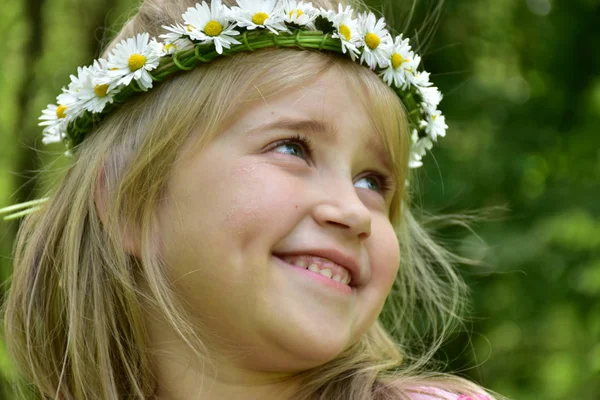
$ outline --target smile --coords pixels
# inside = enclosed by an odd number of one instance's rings
[[[304,256],[300,257],[294,257],[295,260],[287,260],[288,257],[282,258],[274,256],[278,261],[282,265],[296,271],[307,278],[320,282],[320,283],[345,294],[350,294],[356,290],[347,284],[350,282],[350,276],[348,271],[337,265],[333,266],[331,264],[314,262],[309,263],[303,260]]]

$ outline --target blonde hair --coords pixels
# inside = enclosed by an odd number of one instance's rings
[[[409,144],[406,114],[397,96],[370,71],[335,54],[285,49],[269,49],[220,59],[173,78],[144,95],[130,100],[105,120],[77,149],[75,158],[60,185],[54,188],[46,205],[23,221],[17,237],[13,277],[5,308],[5,339],[12,358],[38,397],[46,399],[151,399],[156,390],[143,311],[150,305],[158,310],[198,357],[204,357],[202,334],[193,330],[187,312],[169,284],[154,242],[155,211],[163,196],[171,169],[192,137],[194,147],[202,150],[242,108],[240,104],[306,84],[329,68],[341,68],[373,112],[371,117],[395,164],[398,183],[390,215],[401,247],[401,268],[381,318],[359,341],[330,362],[297,375],[304,382],[292,399],[345,399],[354,400],[407,398],[425,387],[465,394],[487,393],[482,388],[455,375],[426,372],[434,353],[460,320],[465,303],[466,287],[453,268],[453,256],[434,242],[411,213],[409,194],[404,189]],[[195,0],[167,4],[160,0],[147,0],[108,47],[143,30],[157,37],[162,25],[174,23]],[[136,232],[141,250],[139,259],[128,254],[122,245],[126,232]],[[106,220],[103,224],[97,212],[98,188],[106,195]],[[313,1],[313,5],[337,9],[337,1]],[[365,8],[363,3],[351,2],[355,8]]]

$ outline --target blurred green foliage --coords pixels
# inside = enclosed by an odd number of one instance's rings
[[[450,126],[448,134],[428,157],[419,179],[419,205],[435,213],[452,213],[498,206],[506,208],[501,219],[480,223],[473,233],[441,231],[455,251],[482,261],[482,267],[464,267],[460,270],[471,287],[473,303],[468,332],[459,332],[439,355],[448,361],[448,370],[457,372],[509,397],[521,400],[597,400],[600,396],[600,154],[599,128],[600,124],[600,0],[446,0],[435,38],[421,50],[428,70],[445,96],[441,106]],[[0,206],[35,198],[54,175],[46,173],[44,182],[34,180],[34,171],[51,162],[55,170],[65,165],[60,147],[44,148],[36,119],[79,65],[88,65],[98,54],[101,39],[112,36],[107,27],[119,27],[136,1],[4,0],[0,30],[5,55],[0,62]],[[18,222],[0,222],[0,279],[7,284],[11,269],[11,249]],[[16,376],[4,350],[0,345],[0,370],[5,390]],[[372,0],[368,2],[388,15],[401,14],[404,3]],[[430,2],[421,2],[406,32],[412,37]]]

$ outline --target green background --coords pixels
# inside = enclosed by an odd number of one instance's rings
[[[439,355],[448,365],[447,370],[459,373],[509,397],[520,400],[557,399],[599,400],[600,396],[600,169],[599,128],[600,118],[600,0],[446,0],[436,33],[429,42],[425,31],[415,32],[431,2],[421,1],[410,24],[395,25],[428,46],[421,48],[427,70],[445,95],[441,107],[450,126],[447,138],[442,138],[420,172],[418,204],[436,215],[502,207],[491,219],[476,224],[473,231],[444,228],[437,233],[457,252],[482,261],[481,266],[460,268],[471,288],[472,302],[468,331],[456,333]],[[37,121],[42,109],[58,94],[78,65],[87,65],[98,55],[99,43],[123,23],[134,2],[130,0],[2,0],[0,6],[0,36],[4,55],[0,59],[0,207],[38,197],[67,164],[60,145],[43,147]],[[11,272],[11,249],[18,222],[0,222],[0,277],[5,283]],[[0,380],[4,398],[10,398],[7,390],[16,373],[0,345]],[[404,2],[369,1],[375,8],[384,9],[389,20],[403,21]],[[43,181],[33,174],[43,166],[56,172],[43,174]]]

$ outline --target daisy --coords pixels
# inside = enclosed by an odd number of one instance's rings
[[[77,67],[77,75],[70,75],[71,82],[69,84],[67,88],[62,88],[62,93],[57,98],[58,107],[64,107],[65,118],[70,121],[81,115],[85,108],[85,101],[81,97],[82,90],[87,84],[89,67]]]
[[[37,125],[44,126],[42,142],[45,144],[56,143],[61,142],[68,123],[66,115],[67,106],[49,104],[46,109],[42,111],[42,116],[38,117],[41,122]]]
[[[393,42],[391,35],[385,27],[385,21],[383,17],[377,20],[375,14],[370,12],[360,14],[358,20],[359,31],[364,41],[364,45],[363,52],[361,56],[361,63],[366,62],[369,67],[373,70],[378,66],[385,69],[390,63],[391,53]]]
[[[149,38],[149,33],[138,34],[135,38],[129,38],[117,44],[108,59],[108,67],[107,76],[109,81],[103,81],[102,83],[109,83],[109,87],[113,88],[118,85],[129,85],[134,78],[137,82],[141,89],[146,91],[152,87],[152,78],[148,71],[155,70],[158,66],[162,51],[162,45],[155,40]]]
[[[412,51],[409,43],[409,39],[403,39],[402,33],[401,35],[397,36],[391,50],[390,62],[385,71],[381,74],[385,82],[391,86],[392,84],[397,87],[406,90],[408,86],[413,80],[411,79],[420,61],[420,57],[415,58],[414,52]]]
[[[432,84],[429,81],[429,73],[426,75],[419,75],[421,74],[417,69],[421,61],[421,57],[415,54],[414,58],[406,60],[402,67],[405,69],[406,82],[405,87],[408,87],[410,82],[414,86],[428,86]]]
[[[290,32],[284,24],[284,14],[282,10],[281,3],[277,0],[238,0],[239,7],[233,7],[231,10],[231,15],[240,27],[244,27],[249,30],[253,30],[257,28],[264,28],[268,29],[275,34],[279,34],[279,31],[284,32]]]
[[[210,8],[204,0],[201,4],[196,4],[196,7],[189,7],[183,16],[186,26],[188,36],[193,40],[199,41],[203,44],[214,43],[217,53],[222,54],[224,48],[230,48],[232,44],[242,44],[233,37],[241,34],[234,29],[236,25],[232,21],[229,16],[230,11],[228,7],[222,5],[221,0],[213,0]]]
[[[339,38],[341,42],[343,53],[348,52],[354,62],[355,61],[360,52],[359,47],[363,45],[359,32],[357,19],[353,18],[354,10],[348,5],[345,10],[341,4],[338,4],[338,12],[336,15],[335,11],[331,10],[320,9],[321,16],[327,19],[333,24],[335,31],[332,36],[334,38]]]
[[[430,73],[429,72],[421,71],[417,71],[416,73],[407,75],[412,85],[421,88],[431,86],[432,84],[429,79],[430,75]],[[419,60],[420,62],[420,57],[416,56]]]
[[[436,141],[438,136],[444,137],[446,135],[446,131],[448,127],[445,122],[445,117],[441,113],[441,111],[437,110],[435,112],[430,114],[426,116],[426,119],[420,122],[421,128],[425,128],[425,131],[433,141]]]
[[[417,168],[423,165],[421,158],[426,155],[427,150],[431,150],[433,143],[429,137],[424,137],[420,138],[416,129],[414,129],[412,133],[411,138],[412,143],[411,148],[409,163],[409,168]]]
[[[57,97],[58,105],[68,107],[65,111],[67,120],[71,120],[82,112],[84,108],[84,101],[79,97],[87,74],[87,67],[78,67],[77,71],[77,75],[70,75],[71,81],[68,87],[62,89],[63,92]]]
[[[295,0],[286,0],[283,5],[284,21],[290,24],[294,24],[298,26],[303,26],[313,30],[316,29],[314,22],[319,15],[317,9],[313,7],[311,3],[306,4],[302,1],[298,2]]]
[[[69,122],[79,117],[82,113],[84,108],[82,100],[78,96],[81,86],[79,75],[84,68],[78,67],[78,76],[71,75],[71,82],[67,88],[62,87],[62,93],[56,97],[58,106],[57,114],[60,118],[64,118]]]
[[[80,87],[77,97],[83,102],[82,106],[87,110],[94,113],[99,113],[103,111],[107,104],[112,103],[115,95],[119,92],[120,88],[115,86],[111,88],[109,84],[101,82],[106,80],[108,67],[106,59],[97,59],[92,66],[84,68],[80,75]]]
[[[423,99],[422,107],[430,114],[433,114],[437,109],[437,107],[441,101],[443,97],[441,93],[437,87],[432,86],[430,87],[419,87],[418,89],[420,92]]]
[[[186,36],[190,33],[184,26],[180,24],[169,26],[162,26],[165,30],[169,31],[168,33],[159,35],[160,38],[164,39],[164,42],[162,51],[162,55],[170,55],[180,51],[190,50],[194,48],[194,43]]]
[[[94,65],[87,67],[79,67],[77,76],[71,75],[71,82],[68,87],[58,98],[59,104],[68,106],[67,115],[68,120],[74,114],[79,114],[86,110],[96,113],[102,112],[107,104],[113,102],[114,95],[118,92],[117,88],[110,88],[108,83],[97,83],[102,80],[106,80],[107,61],[103,59],[94,60]]]

